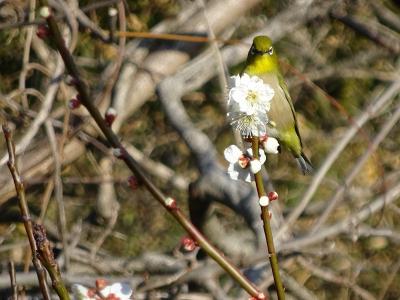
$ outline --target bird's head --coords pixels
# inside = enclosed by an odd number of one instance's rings
[[[266,36],[258,36],[253,39],[253,43],[249,51],[247,59],[247,66],[252,66],[250,67],[255,68],[257,73],[261,72],[263,73],[268,72],[272,72],[278,70],[278,60],[272,42],[270,38]]]

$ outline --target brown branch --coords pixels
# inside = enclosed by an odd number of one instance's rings
[[[32,253],[32,261],[36,271],[39,282],[41,292],[45,300],[50,300],[50,295],[48,287],[46,281],[46,274],[41,263],[36,255],[37,247],[33,234],[32,220],[31,219],[27,203],[25,196],[25,189],[16,164],[15,147],[12,138],[12,134],[10,129],[7,124],[3,124],[2,128],[4,135],[6,141],[9,158],[7,164],[13,179],[17,195],[20,211],[29,242]]]

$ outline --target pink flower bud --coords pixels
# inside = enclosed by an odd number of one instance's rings
[[[186,236],[181,239],[181,244],[184,250],[190,252],[194,250],[196,248],[197,244],[193,239],[187,236]]]
[[[49,37],[50,36],[50,32],[49,28],[45,25],[41,24],[42,25],[39,25],[37,29],[36,34],[40,39],[44,39]]]
[[[167,197],[165,200],[165,204],[170,210],[174,210],[177,209],[177,205],[176,200],[170,197]]]
[[[71,99],[68,104],[68,106],[71,110],[76,109],[80,107],[81,103],[78,99]]]
[[[107,281],[104,279],[98,279],[95,281],[96,287],[99,291],[100,290],[104,289],[107,285]]]
[[[268,197],[270,201],[273,201],[278,199],[278,193],[274,191],[268,193]]]
[[[110,293],[112,294],[106,295],[108,296],[104,299],[109,300],[121,300],[119,296],[118,298],[114,293]]]
[[[252,297],[248,299],[250,300],[265,300],[267,299],[265,295],[262,293],[261,293],[256,297]]]
[[[138,179],[137,180],[136,176],[130,176],[128,179],[128,183],[130,187],[132,190],[136,190],[138,188],[139,184]]]
[[[105,121],[110,128],[117,116],[117,112],[113,107],[109,107],[106,112],[105,115]]]
[[[90,289],[88,289],[87,291],[87,295],[90,299],[91,298],[95,297],[96,293],[96,290],[92,288]]]

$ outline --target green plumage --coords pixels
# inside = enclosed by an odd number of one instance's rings
[[[258,76],[276,92],[271,102],[271,108],[268,113],[269,121],[267,125],[267,134],[277,139],[282,146],[290,151],[298,161],[303,173],[304,174],[311,173],[313,169],[309,160],[304,154],[302,150],[302,143],[299,131],[294,108],[292,102],[287,86],[279,69],[278,58],[272,44],[272,41],[267,36],[258,36],[254,38],[252,47],[250,48],[245,67],[242,73]]]

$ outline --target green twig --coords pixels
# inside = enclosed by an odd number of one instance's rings
[[[211,257],[235,280],[255,299],[261,300],[267,297],[262,293],[234,266],[213,246],[207,240],[195,227],[179,209],[175,200],[164,195],[153,183],[142,170],[134,159],[129,155],[120,142],[118,137],[112,130],[91,100],[86,85],[81,77],[71,54],[67,48],[54,18],[51,14],[45,18],[51,33],[51,37],[57,49],[62,57],[68,72],[74,79],[75,86],[79,94],[79,100],[86,108],[112,147],[118,150],[119,154],[117,156],[124,161],[128,168],[135,174],[138,179],[149,191],[160,204],[169,211],[169,212],[191,236],[204,251]],[[42,5],[47,5],[47,0],[42,0]]]
[[[264,232],[267,244],[268,255],[271,266],[272,271],[276,289],[277,293],[278,299],[281,300],[285,299],[285,293],[279,271],[279,268],[277,256],[275,250],[270,222],[270,213],[268,205],[260,205],[261,209],[261,215],[263,222]],[[259,198],[267,195],[265,191],[262,176],[260,171],[255,174],[254,173],[256,186]],[[252,143],[253,159],[259,159],[259,137],[252,137]]]
[[[12,134],[10,128],[4,123],[2,127],[4,135],[6,141],[9,158],[7,164],[13,179],[18,199],[19,208],[27,235],[32,253],[32,262],[35,268],[38,278],[40,289],[45,300],[50,300],[50,295],[48,287],[46,281],[46,274],[44,269],[36,254],[37,248],[33,234],[32,221],[30,217],[29,211],[27,203],[25,196],[25,189],[16,164],[15,147],[12,138]]]

